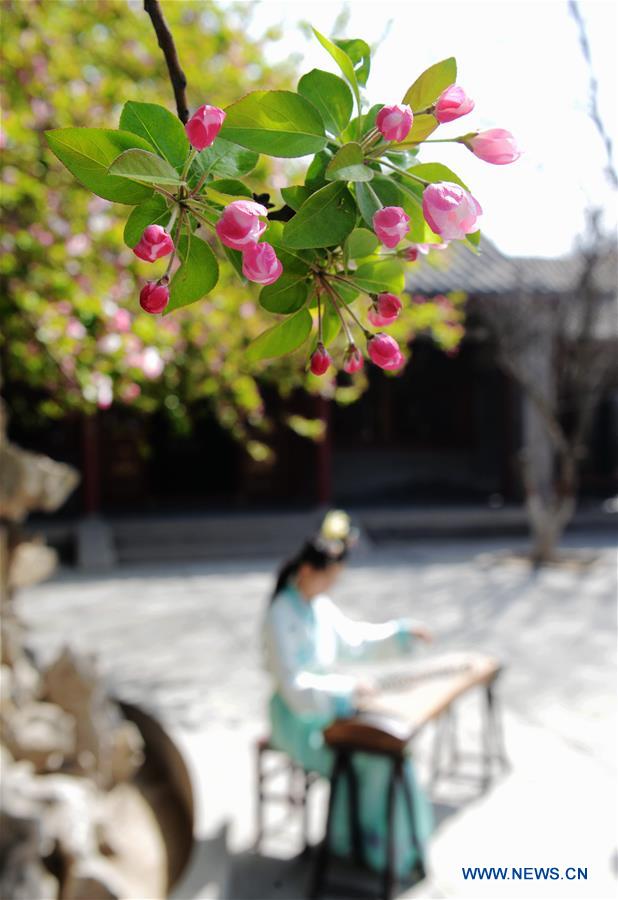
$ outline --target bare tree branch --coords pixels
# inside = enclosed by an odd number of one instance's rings
[[[605,146],[607,158],[606,174],[613,187],[618,189],[618,176],[614,165],[612,141],[605,128],[598,105],[598,83],[594,71],[590,47],[585,24],[578,2],[574,0],[569,0],[569,10],[578,28],[580,46],[589,70],[589,114]]]
[[[150,17],[157,36],[159,46],[163,52],[174,93],[178,117],[184,125],[189,117],[186,95],[187,79],[180,65],[173,37],[165,19],[158,0],[144,0],[144,9]]]

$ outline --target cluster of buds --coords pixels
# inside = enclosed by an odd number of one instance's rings
[[[218,237],[225,246],[242,252],[242,271],[247,279],[262,285],[271,284],[279,278],[282,272],[282,265],[273,247],[268,242],[259,242],[259,239],[267,227],[266,222],[261,220],[267,216],[267,209],[259,203],[248,200],[239,200],[231,203],[226,207],[215,227]]]
[[[398,370],[403,366],[405,359],[397,342],[393,337],[383,332],[373,334],[365,329],[348,306],[347,311],[362,330],[366,339],[367,355],[374,364],[385,370]],[[370,295],[372,301],[366,316],[370,323],[378,328],[390,325],[397,319],[402,308],[402,303],[399,297],[389,292],[384,292],[377,295]],[[352,374],[362,369],[364,365],[364,358],[353,338],[342,312],[343,304],[332,284],[327,284],[324,289],[329,294],[343,326],[348,340],[342,367],[345,372]],[[333,363],[332,359],[321,338],[321,308],[319,307],[319,325],[320,337],[316,348],[310,357],[309,366],[311,373],[318,376],[325,374]]]
[[[159,259],[174,253],[175,249],[174,241],[168,232],[160,226],[152,224],[148,226],[144,231],[140,240],[133,251],[138,258],[148,262],[154,262]],[[143,310],[152,314],[161,314],[169,302],[169,277],[167,273],[158,280],[146,282],[140,293],[140,305]]]
[[[478,229],[478,219],[482,212],[481,206],[469,191],[457,184],[449,182],[431,184],[418,177],[424,185],[422,205],[424,216],[430,228],[446,242],[464,238]],[[479,158],[491,164],[502,165],[514,162],[521,154],[513,135],[504,129],[491,129],[444,140],[461,143]],[[408,105],[383,106],[376,118],[376,127],[364,138],[364,147],[368,151],[377,139],[397,143],[405,141],[413,127],[414,113]],[[373,215],[373,229],[380,242],[389,249],[393,249],[407,236],[410,218],[401,206],[385,206]],[[444,90],[433,105],[417,112],[432,114],[440,124],[451,122],[474,110],[474,102],[460,85],[452,84]],[[413,261],[418,257],[418,251],[411,249],[407,258]],[[410,178],[415,179],[413,170],[407,173]]]
[[[226,207],[215,226],[215,230],[223,245],[242,252],[242,271],[247,279],[262,285],[272,284],[282,273],[282,265],[273,247],[259,240],[266,227],[267,210],[263,205],[249,200],[233,201]],[[156,281],[147,282],[140,294],[140,305],[147,313],[161,314],[169,303],[169,275],[174,257],[175,245],[171,234],[159,225],[150,225],[145,229],[139,242],[134,249],[135,256],[145,261],[152,262],[172,254],[166,273]],[[185,175],[195,155],[213,144],[218,135],[226,116],[225,110],[205,104],[200,107],[188,121],[185,127],[187,136],[193,150],[185,169]],[[200,217],[197,209],[191,208],[192,212]],[[176,215],[172,213],[171,221],[175,221]]]

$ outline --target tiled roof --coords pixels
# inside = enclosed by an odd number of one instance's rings
[[[470,294],[503,293],[524,290],[536,293],[561,293],[570,291],[576,286],[582,263],[581,257],[575,254],[565,257],[551,259],[507,257],[500,252],[491,241],[483,237],[480,244],[481,254],[475,254],[462,242],[454,242],[447,249],[431,254],[431,262],[421,254],[416,263],[410,265],[406,289],[411,292],[434,293],[462,290]],[[617,294],[617,272],[616,253],[614,249],[608,253],[599,269],[599,279],[608,294]]]

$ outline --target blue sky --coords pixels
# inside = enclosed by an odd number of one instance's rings
[[[446,137],[477,128],[502,127],[514,132],[525,152],[520,160],[509,166],[491,166],[473,157],[464,147],[454,144],[427,145],[421,154],[424,161],[441,161],[452,167],[469,185],[484,208],[482,227],[504,252],[516,255],[553,256],[568,252],[584,224],[584,209],[590,203],[604,206],[607,225],[616,227],[617,198],[602,172],[606,159],[600,138],[587,114],[588,74],[579,46],[576,27],[563,0],[490,0],[456,2],[416,0],[405,2],[352,0],[346,4],[350,18],[342,36],[361,37],[371,43],[382,39],[375,53],[366,95],[370,102],[398,103],[409,85],[425,67],[447,56],[456,55],[459,67],[458,81],[475,101],[476,109],[464,119],[441,127],[439,137]],[[300,73],[316,67],[337,71],[335,64],[315,40],[308,38],[298,22],[308,20],[322,32],[330,35],[344,4],[337,2],[261,0],[253,9],[249,29],[251,37],[259,37],[272,26],[281,25],[282,39],[268,47],[275,60],[297,55]],[[603,119],[616,144],[616,114],[618,110],[617,5],[605,0],[581,0],[580,7],[587,23]]]

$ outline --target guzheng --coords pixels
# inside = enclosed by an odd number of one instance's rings
[[[501,665],[495,657],[476,651],[443,654],[413,665],[402,671],[385,674],[377,679],[378,693],[359,702],[359,715],[335,721],[325,732],[325,738],[331,746],[345,744],[379,750],[399,750],[416,735],[423,726],[437,718],[457,699],[471,689],[489,684],[499,673]]]

